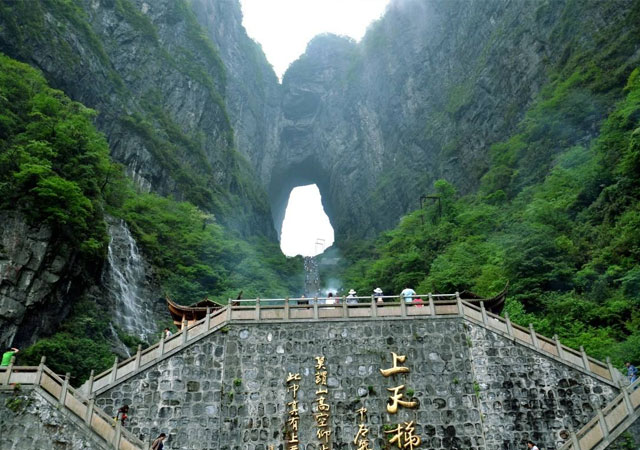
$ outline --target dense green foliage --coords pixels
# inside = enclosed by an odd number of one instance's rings
[[[207,297],[226,303],[228,298],[236,298],[240,290],[246,298],[264,297],[285,297],[302,286],[302,258],[285,258],[276,243],[261,237],[241,239],[233,235],[215,222],[213,216],[204,213],[190,203],[179,202],[149,194],[131,196],[124,202],[122,213],[132,229],[145,253],[149,258],[167,293],[178,302],[189,304]]]
[[[82,105],[71,101],[61,92],[48,88],[43,78],[37,72],[0,54],[0,209],[19,209],[34,222],[50,224],[57,233],[64,236],[86,254],[100,255],[104,249],[106,237],[106,229],[102,218],[104,199],[109,194],[110,180],[119,170],[109,159],[109,152],[104,136],[97,132],[92,124],[93,112]]]
[[[43,355],[47,358],[46,364],[58,374],[72,373],[72,384],[78,385],[88,378],[92,369],[98,373],[108,368],[113,364],[114,358],[110,344],[110,331],[109,316],[100,311],[94,303],[87,301],[82,301],[75,305],[73,310],[69,317],[61,326],[56,334],[49,338],[42,339],[32,346],[18,354],[20,365],[37,365]]]
[[[383,234],[377,241],[342,245],[351,263],[345,269],[345,285],[366,293],[378,285],[387,293],[397,293],[408,285],[421,292],[453,292],[467,289],[486,296],[495,295],[510,281],[510,292],[506,309],[514,321],[526,326],[530,322],[544,335],[558,334],[565,343],[575,347],[583,345],[588,352],[600,358],[610,356],[619,365],[625,360],[640,361],[640,184],[640,69],[631,73],[623,92],[623,98],[601,124],[599,138],[581,145],[577,143],[578,133],[598,115],[589,106],[597,96],[588,96],[594,79],[591,74],[573,74],[565,81],[554,83],[527,115],[518,134],[492,148],[493,169],[485,175],[480,193],[460,197],[452,185],[443,180],[434,183],[441,203],[441,211],[436,203],[407,215],[395,229]]]
[[[99,263],[104,260],[108,238],[104,217],[104,210],[127,221],[155,271],[155,275],[166,292],[178,302],[191,303],[208,297],[225,303],[228,297],[236,297],[241,290],[245,297],[270,296],[285,296],[302,286],[302,258],[286,258],[275,243],[263,237],[242,239],[216,222],[214,216],[187,202],[180,202],[153,194],[139,194],[123,176],[121,168],[110,161],[107,143],[93,125],[94,112],[67,98],[62,92],[49,88],[40,74],[30,67],[0,55],[0,209],[21,211],[31,223],[46,223],[54,229],[56,242],[64,244]],[[103,306],[81,299],[68,299],[75,302],[70,315],[53,336],[43,339],[19,354],[20,364],[38,364],[41,355],[47,356],[49,366],[58,373],[72,372],[76,383],[86,379],[91,369],[104,370],[113,363],[114,332]],[[118,339],[133,350],[141,342],[115,329]],[[238,177],[236,191],[251,197],[255,185],[245,184]],[[210,199],[222,202],[230,200],[221,193]],[[192,144],[182,140],[184,148]]]

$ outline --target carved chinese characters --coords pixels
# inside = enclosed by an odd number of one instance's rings
[[[389,398],[389,402],[387,405],[387,412],[394,415],[398,409],[398,405],[409,408],[417,408],[417,402],[413,401],[408,401],[402,400],[403,395],[400,391],[404,389],[404,385],[386,389],[394,394]],[[406,360],[406,355],[398,355],[392,351],[393,361],[393,367],[388,369],[379,369],[383,376],[387,377],[399,373],[409,373],[409,369],[406,367],[399,367],[397,363],[402,363]]]
[[[368,438],[369,429],[366,425],[365,419],[367,410],[364,406],[356,411],[358,413],[359,417],[358,431],[352,443],[357,446],[357,450],[371,450],[370,442]]]
[[[403,449],[407,448],[412,450],[421,444],[421,438],[415,434],[415,426],[413,421],[397,424],[395,427],[385,431],[389,438],[389,443],[397,445],[398,448]],[[397,414],[399,406],[407,408],[416,408],[419,404],[415,401],[403,400],[403,390],[406,386],[402,383],[401,385],[386,389],[393,393],[389,398],[386,408],[389,414]],[[392,375],[403,373],[410,373],[409,367],[398,366],[399,363],[404,363],[406,359],[406,355],[398,355],[392,351],[392,367],[388,369],[379,369],[383,376],[388,377]]]
[[[299,446],[299,440],[298,436],[299,422],[298,398],[297,394],[299,389],[299,382],[301,379],[300,373],[289,373],[286,380],[287,389],[292,395],[292,401],[288,402],[287,405],[289,407],[287,424],[289,432],[286,441],[287,448],[290,450],[298,450]]]
[[[316,394],[317,411],[314,414],[317,427],[316,434],[320,444],[319,450],[330,450],[330,439],[331,431],[329,427],[330,410],[330,406],[326,401],[328,396],[327,373],[324,356],[316,356],[315,373],[315,383],[317,387]]]

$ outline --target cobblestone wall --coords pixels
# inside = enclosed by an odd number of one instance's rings
[[[82,424],[80,420],[71,413],[61,408],[47,399],[47,395],[30,387],[23,387],[18,390],[0,390],[0,450],[52,449],[61,450],[105,450],[109,448],[105,442]]]
[[[540,448],[555,449],[561,445],[570,424],[577,430],[596,414],[596,408],[601,408],[617,395],[618,391],[588,375],[556,361],[502,336],[478,326],[468,325],[469,335],[473,346],[471,352],[474,373],[480,400],[480,406],[483,416],[487,449],[502,449],[506,450],[526,448],[522,443],[531,438]]]
[[[430,318],[414,320],[288,323],[232,324],[100,395],[96,403],[110,413],[126,402],[131,406],[129,429],[145,440],[164,431],[169,437],[165,448],[178,449],[268,450],[284,448],[285,438],[291,436],[286,424],[291,406],[292,392],[286,390],[288,373],[300,373],[298,400],[300,449],[315,450],[321,448],[313,413],[317,411],[315,370],[316,356],[325,356],[332,449],[351,449],[361,422],[367,429],[371,448],[390,448],[398,445],[387,441],[396,434],[385,432],[413,421],[423,449],[521,449],[525,438],[541,439],[548,449],[555,448],[558,433],[566,424],[565,414],[571,413],[576,427],[590,418],[592,410],[614,396],[612,388],[573,369],[458,318]],[[393,388],[403,385],[401,401],[417,401],[416,408],[400,407],[396,414],[388,414],[386,407]],[[409,372],[384,377],[379,370],[393,367],[392,351],[407,358],[397,365],[409,368]],[[363,422],[356,411],[363,407],[369,410]]]

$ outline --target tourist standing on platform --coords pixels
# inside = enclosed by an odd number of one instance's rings
[[[373,295],[376,300],[376,303],[379,304],[383,303],[383,291],[378,287],[373,290]]]
[[[168,327],[163,330],[164,338],[167,339],[172,336],[172,333]]]
[[[327,298],[325,302],[327,304],[336,304],[336,300],[333,296],[333,293],[331,292],[329,292],[327,296]]]
[[[19,352],[19,348],[12,347],[6,352],[2,355],[2,359],[0,365],[1,366],[8,366],[11,362],[12,357],[17,353]]]
[[[630,384],[636,381],[638,377],[638,369],[629,362],[625,362],[625,366],[627,369],[627,376],[629,380]],[[3,361],[4,363],[4,358]]]
[[[166,438],[166,434],[165,433],[161,433],[153,442],[151,446],[151,450],[163,450],[164,445],[163,442]]]
[[[411,303],[416,293],[413,289],[406,287],[405,288],[400,294],[403,299],[404,299],[405,303]]]
[[[349,304],[357,304],[358,302],[357,298],[356,297],[356,291],[352,289],[348,292],[348,296],[346,298],[346,303]]]

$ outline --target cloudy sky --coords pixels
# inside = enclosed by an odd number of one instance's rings
[[[363,36],[368,25],[373,21],[381,17],[389,0],[241,0],[243,15],[243,23],[250,37],[260,43],[266,56],[280,78],[287,67],[303,53],[309,40],[317,34],[328,32],[350,36],[357,40]]]
[[[309,40],[318,34],[328,32],[349,36],[357,40],[361,39],[369,24],[382,16],[389,0],[241,0],[243,15],[243,23],[250,37],[260,43],[268,60],[272,64],[277,75],[281,78],[287,67],[303,53]],[[322,208],[319,189],[314,185],[293,189],[282,228],[281,247],[285,255],[292,256],[299,254],[306,256],[313,256],[333,243],[334,239],[333,230],[327,217]],[[317,239],[324,239],[324,246],[316,245]]]

